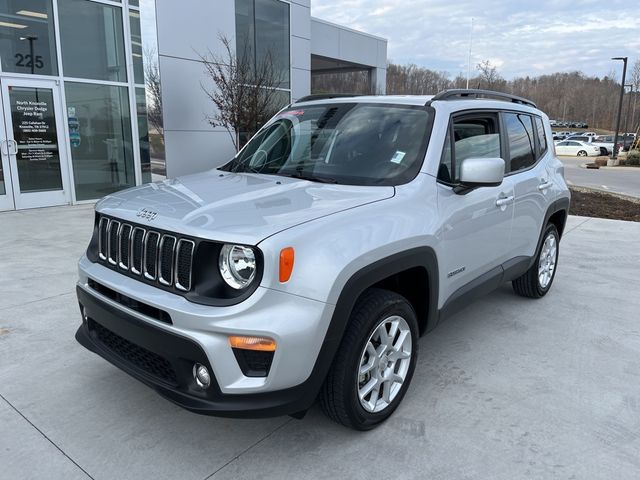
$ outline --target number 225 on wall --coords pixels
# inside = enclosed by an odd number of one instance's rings
[[[18,67],[28,67],[26,68],[34,67],[40,69],[44,67],[44,63],[41,55],[36,55],[33,59],[30,54],[21,54],[19,53],[15,54],[16,64],[14,64]]]

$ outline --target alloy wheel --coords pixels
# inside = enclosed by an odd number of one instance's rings
[[[400,391],[408,373],[411,360],[412,348],[412,339],[410,327],[404,318],[395,315],[386,318],[377,325],[368,339],[361,354],[356,386],[360,403],[365,410],[372,413],[380,412],[389,406]]]
[[[538,262],[538,280],[541,288],[546,289],[552,280],[555,269],[557,258],[557,241],[555,235],[550,233],[545,239],[541,250]]]

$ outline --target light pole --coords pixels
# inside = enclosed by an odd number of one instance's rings
[[[610,160],[611,165],[617,165],[617,145],[618,135],[620,127],[621,117],[625,84],[627,67],[628,57],[613,57],[612,60],[623,60],[623,72],[622,77],[620,94],[618,108],[618,113],[617,117],[612,156]]]
[[[25,37],[20,37],[20,40],[27,40],[29,43],[30,58],[31,64],[31,74],[34,74],[35,70],[34,46],[33,42],[38,39],[38,37],[34,35],[29,35]]]

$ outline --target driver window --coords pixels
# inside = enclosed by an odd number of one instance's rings
[[[252,171],[258,173],[268,173],[272,171],[278,171],[284,164],[287,160],[291,151],[291,122],[284,121],[280,121],[267,129],[263,134],[263,138],[259,149],[247,153],[251,155],[249,165]]]
[[[480,115],[467,116],[454,118],[448,132],[438,173],[438,179],[444,183],[453,184],[458,183],[460,163],[467,158],[501,158],[501,148],[497,117],[495,114],[478,114]],[[453,142],[450,141],[453,136]]]

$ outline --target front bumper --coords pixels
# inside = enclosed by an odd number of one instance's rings
[[[180,297],[164,292],[158,297],[157,289],[123,277],[83,258],[80,263],[80,280],[77,287],[78,300],[85,317],[75,337],[84,346],[142,382],[152,387],[164,397],[185,408],[198,413],[226,416],[261,417],[296,413],[307,409],[314,401],[328,368],[327,352],[335,351],[335,340],[324,338],[334,306],[265,289],[251,299],[233,307],[213,307],[193,306]],[[245,377],[227,341],[228,334],[267,335],[275,339],[278,345],[268,377],[259,378]],[[172,325],[151,319],[104,296],[89,286],[90,279],[153,307],[161,308],[171,316]],[[204,365],[212,375],[212,384],[206,389],[199,389],[193,378],[193,366],[197,363]]]

